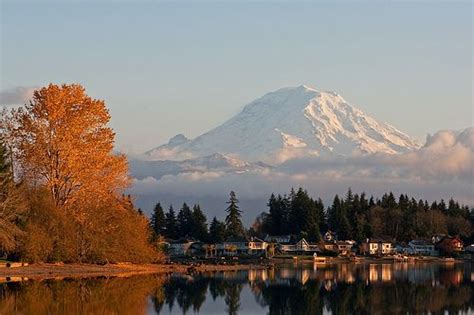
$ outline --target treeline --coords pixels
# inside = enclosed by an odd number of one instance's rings
[[[249,236],[257,236],[262,238],[267,235],[294,235],[315,242],[319,242],[326,231],[334,232],[341,241],[349,239],[360,241],[373,237],[401,241],[409,241],[415,238],[429,238],[437,234],[455,235],[471,242],[474,237],[473,233],[474,215],[467,206],[463,206],[453,199],[446,202],[442,200],[429,203],[425,200],[417,200],[402,193],[397,199],[392,192],[384,194],[381,198],[367,197],[365,193],[355,194],[349,188],[344,197],[335,196],[331,205],[326,208],[321,198],[313,199],[303,187],[297,190],[291,189],[290,194],[280,195],[271,194],[267,204],[269,210],[261,213],[248,230],[244,230],[241,218],[241,213],[235,193],[231,192],[226,218],[223,223],[214,217],[210,223],[198,204],[190,208],[185,202],[177,213],[171,205],[166,213],[159,202],[155,207],[151,219],[151,226],[154,234],[168,239],[191,238],[210,243],[216,243],[231,239],[239,239]]]
[[[226,212],[227,214],[224,222],[219,221],[215,216],[209,224],[205,215],[198,204],[194,205],[192,209],[184,202],[177,215],[172,205],[171,205],[166,213],[164,211],[160,203],[157,203],[153,210],[150,222],[151,228],[156,238],[163,237],[176,240],[182,238],[192,238],[203,242],[216,243],[221,242],[227,239],[242,239],[247,235],[241,219],[241,211],[238,205],[239,202],[236,196],[235,192],[231,191]]]
[[[425,200],[418,200],[403,193],[397,199],[392,192],[384,194],[381,198],[367,197],[365,193],[355,194],[349,189],[344,197],[335,196],[331,205],[326,208],[321,199],[312,199],[306,191],[301,188],[296,191],[292,189],[288,195],[276,195],[272,194],[268,202],[269,211],[262,213],[256,220],[252,230],[258,235],[282,235],[291,234],[301,236],[313,241],[319,241],[322,234],[329,230],[336,233],[339,239],[351,239],[359,241],[372,237],[393,239],[401,241],[408,241],[415,238],[429,238],[436,234],[442,234],[457,235],[465,239],[473,239],[473,214],[467,206],[461,206],[457,201],[450,199],[447,204],[444,200],[429,203]]]
[[[131,198],[122,194],[129,183],[127,160],[125,156],[113,153],[114,135],[113,130],[107,126],[111,117],[103,101],[90,98],[80,85],[51,85],[35,91],[32,102],[20,108],[1,112],[0,126],[0,255],[15,260],[54,262],[91,262],[95,263],[121,261],[146,262],[160,260],[160,254],[150,241],[151,237],[148,221],[133,205]]]

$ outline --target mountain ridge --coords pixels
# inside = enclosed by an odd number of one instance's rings
[[[420,147],[418,142],[389,124],[380,122],[348,103],[338,93],[330,91],[321,92],[306,85],[295,87],[286,87],[266,94],[245,106],[242,111],[222,124],[191,140],[179,135],[172,138],[168,143],[144,153],[149,160],[181,160],[206,156],[216,153],[220,153],[248,161],[263,161],[273,164],[278,164],[295,157],[308,156],[317,156],[330,154],[345,155],[379,153],[404,153]]]

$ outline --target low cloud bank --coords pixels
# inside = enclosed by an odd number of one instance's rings
[[[265,204],[271,192],[285,193],[292,187],[304,187],[315,197],[321,197],[327,203],[336,193],[343,194],[350,187],[357,192],[365,191],[376,196],[388,191],[396,193],[407,193],[415,197],[432,200],[441,198],[448,199],[452,197],[467,205],[474,205],[474,128],[468,128],[460,132],[450,131],[441,131],[427,138],[426,144],[421,148],[413,152],[398,155],[378,154],[361,156],[324,158],[318,157],[295,159],[288,161],[272,170],[235,173],[213,171],[185,173],[174,175],[166,175],[159,179],[149,177],[142,180],[135,180],[131,193],[137,195],[139,205],[141,200],[153,200],[153,196],[157,197],[156,201],[171,202],[180,198],[184,201],[201,200],[221,198],[223,205],[230,190],[235,190],[241,199],[259,201],[262,206],[246,214],[246,222],[265,209]],[[148,204],[142,204],[146,211],[152,207]]]

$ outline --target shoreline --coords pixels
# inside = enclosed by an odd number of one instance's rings
[[[265,265],[253,264],[220,265],[204,264],[198,265],[176,264],[141,264],[123,263],[102,265],[73,263],[71,264],[59,264],[44,263],[40,264],[30,264],[30,266],[10,268],[0,268],[0,283],[4,282],[21,281],[31,279],[37,280],[75,278],[106,277],[130,277],[130,276],[151,274],[164,275],[174,273],[178,273],[187,274],[203,272],[233,271],[265,268]]]
[[[254,261],[240,262],[237,264],[222,264],[200,263],[196,264],[191,261],[186,261],[167,264],[143,264],[123,263],[100,265],[93,264],[67,263],[49,263],[31,264],[27,266],[10,268],[4,267],[0,268],[0,283],[29,280],[30,279],[37,280],[75,278],[108,277],[126,277],[151,274],[164,275],[175,273],[190,274],[205,272],[234,271],[256,269],[265,269],[271,266],[292,262],[314,262],[308,258],[302,258],[295,260],[288,258],[273,258],[265,261]],[[392,259],[368,257],[360,257],[357,261],[353,261],[346,258],[336,257],[332,257],[326,261],[319,264],[328,264],[349,263],[353,264],[370,263],[454,263],[466,262],[460,258],[449,262],[442,258],[428,257],[419,258],[406,262],[399,262]]]

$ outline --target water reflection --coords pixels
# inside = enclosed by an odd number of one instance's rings
[[[128,278],[34,281],[0,284],[0,314],[182,314],[186,313],[219,314],[321,314],[325,313],[340,314],[441,314],[468,313],[474,309],[473,271],[471,263],[451,265],[425,264],[346,264],[324,265],[302,264],[281,265],[271,269],[230,272],[204,273],[199,275],[141,276]]]

